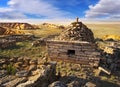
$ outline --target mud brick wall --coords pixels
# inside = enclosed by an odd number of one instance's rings
[[[47,41],[47,42],[46,46],[47,44],[48,55],[51,59],[52,60],[61,60],[66,62],[70,62],[77,63],[85,65],[98,66],[100,58],[100,53],[96,51],[96,46],[95,44],[83,41],[64,41],[50,40],[52,41]]]

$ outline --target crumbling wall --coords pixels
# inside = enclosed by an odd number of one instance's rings
[[[77,63],[85,65],[98,66],[100,58],[100,53],[96,51],[96,46],[95,44],[83,41],[59,41],[53,40],[55,41],[50,40],[52,41],[47,41],[47,48],[49,57],[53,60],[60,60],[64,61],[69,62]]]
[[[5,49],[3,48],[11,47],[16,45],[16,41],[15,40],[11,40],[1,39],[0,42],[0,49]]]

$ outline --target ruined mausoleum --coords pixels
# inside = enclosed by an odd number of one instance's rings
[[[100,54],[101,53],[97,52],[96,48],[97,48],[96,44],[94,42],[94,36],[92,31],[85,25],[81,22],[78,21],[78,17],[76,21],[76,22],[71,23],[70,27],[59,35],[59,36],[52,40],[48,40],[47,43],[48,56],[49,56],[51,60],[57,60],[57,61],[61,60],[65,62],[69,62],[81,64],[83,65],[98,66],[100,58]]]

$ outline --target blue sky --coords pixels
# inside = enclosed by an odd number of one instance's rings
[[[0,0],[0,19],[7,19],[11,20],[16,19],[72,19],[76,17],[78,17],[82,19],[109,19],[120,20],[120,12],[119,8],[120,4],[120,0]]]

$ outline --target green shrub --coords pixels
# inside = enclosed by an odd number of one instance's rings
[[[15,75],[16,71],[16,69],[11,62],[6,68],[8,74],[11,75]]]

